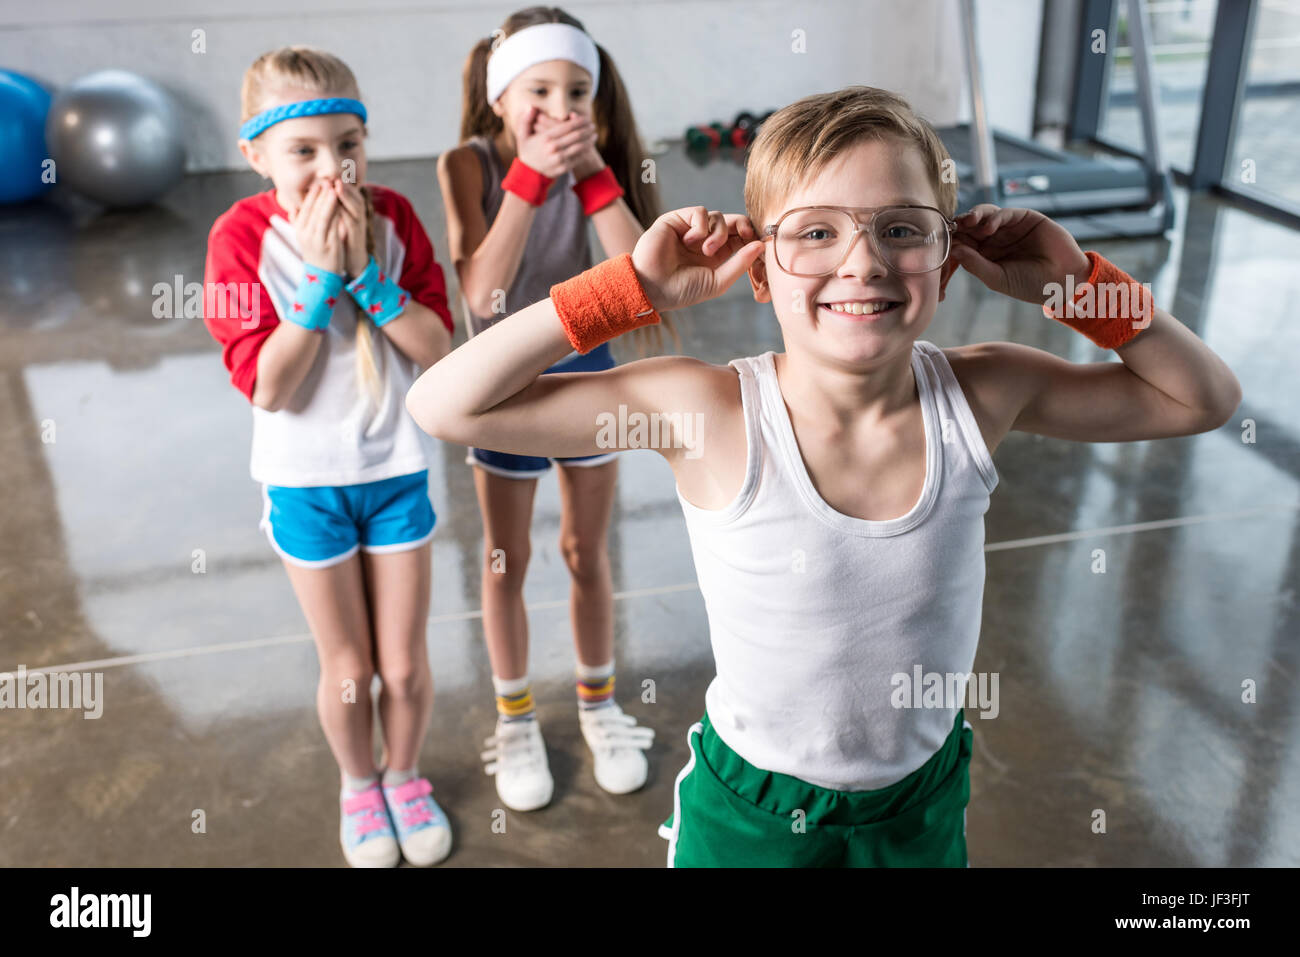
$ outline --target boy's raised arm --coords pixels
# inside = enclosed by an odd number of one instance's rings
[[[640,239],[632,254],[610,260],[552,289],[552,296],[531,305],[484,330],[427,370],[408,391],[406,407],[423,430],[440,439],[513,453],[563,457],[597,454],[598,416],[604,413],[666,411],[692,411],[691,374],[701,363],[688,357],[658,357],[596,372],[541,374],[575,348],[582,352],[635,327],[657,320],[656,312],[680,308],[718,296],[746,271],[763,249],[746,217],[696,207],[664,213]]]
[[[1241,388],[1234,374],[1218,355],[1173,316],[1154,306],[1150,292],[1092,253],[1085,255],[1065,229],[1033,210],[1002,209],[980,205],[960,219],[952,256],[991,289],[1036,304],[1106,348],[1113,348],[1123,362],[1072,363],[1042,350],[1007,342],[984,343],[964,349],[987,369],[985,396],[1000,407],[996,414],[1011,429],[1075,441],[1100,442],[1134,441],[1193,434],[1217,428],[1229,419],[1241,401]]]

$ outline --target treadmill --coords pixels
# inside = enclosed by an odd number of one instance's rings
[[[1170,174],[1161,157],[1155,103],[1153,74],[1146,9],[1140,0],[1127,0],[1139,107],[1144,141],[1143,157],[1120,154],[1087,157],[1064,152],[989,127],[975,27],[974,0],[959,0],[973,118],[971,123],[936,130],[956,165],[959,211],[983,202],[1038,210],[1067,228],[1076,239],[1120,238],[1162,235],[1174,225]]]

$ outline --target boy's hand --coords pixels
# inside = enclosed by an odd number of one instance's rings
[[[370,257],[366,249],[366,238],[367,228],[364,198],[358,185],[334,180],[331,184],[340,205],[341,230],[344,246],[344,260],[348,279],[355,279],[364,271],[369,262]]]
[[[956,220],[957,227],[953,235],[952,258],[993,290],[1023,301],[1040,304],[1044,301],[1044,286],[1049,283],[1065,284],[1067,275],[1073,274],[1075,285],[1083,284],[1090,272],[1090,262],[1067,230],[1036,210],[997,207],[991,204],[980,204]]]
[[[698,206],[675,210],[661,215],[640,238],[631,254],[633,266],[652,305],[660,312],[683,308],[718,296],[733,284],[763,252],[764,248],[748,218],[741,214],[725,214]]]

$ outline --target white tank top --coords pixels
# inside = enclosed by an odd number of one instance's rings
[[[717,673],[706,692],[706,711],[721,740],[752,765],[836,790],[874,790],[895,783],[923,765],[945,742],[962,701],[938,708],[894,708],[895,675],[906,675],[910,688],[917,668],[946,675],[971,672],[979,636],[985,568],[983,518],[999,478],[971,411],[943,352],[929,341],[916,341],[911,354],[926,436],[926,473],[920,498],[906,515],[886,521],[863,520],[840,513],[820,498],[803,463],[776,377],[773,352],[730,361],[739,374],[748,446],[746,476],[737,497],[720,511],[697,508],[678,494],[685,516],[700,588],[704,597]]]

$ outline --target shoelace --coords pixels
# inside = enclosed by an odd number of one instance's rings
[[[428,797],[432,791],[432,787],[426,778],[417,778],[389,790],[391,802],[399,812],[401,828],[406,832],[419,825],[435,822],[436,816],[432,800]]]
[[[480,755],[485,762],[490,762],[484,770],[489,774],[495,774],[507,760],[513,769],[532,769],[539,765],[544,757],[544,744],[539,733],[534,736],[535,720],[504,723],[492,737],[485,740],[485,745],[490,749]]]
[[[385,829],[388,823],[385,811],[384,800],[377,783],[360,794],[345,799],[343,803],[344,816],[348,821],[354,836],[360,838],[375,831]]]

